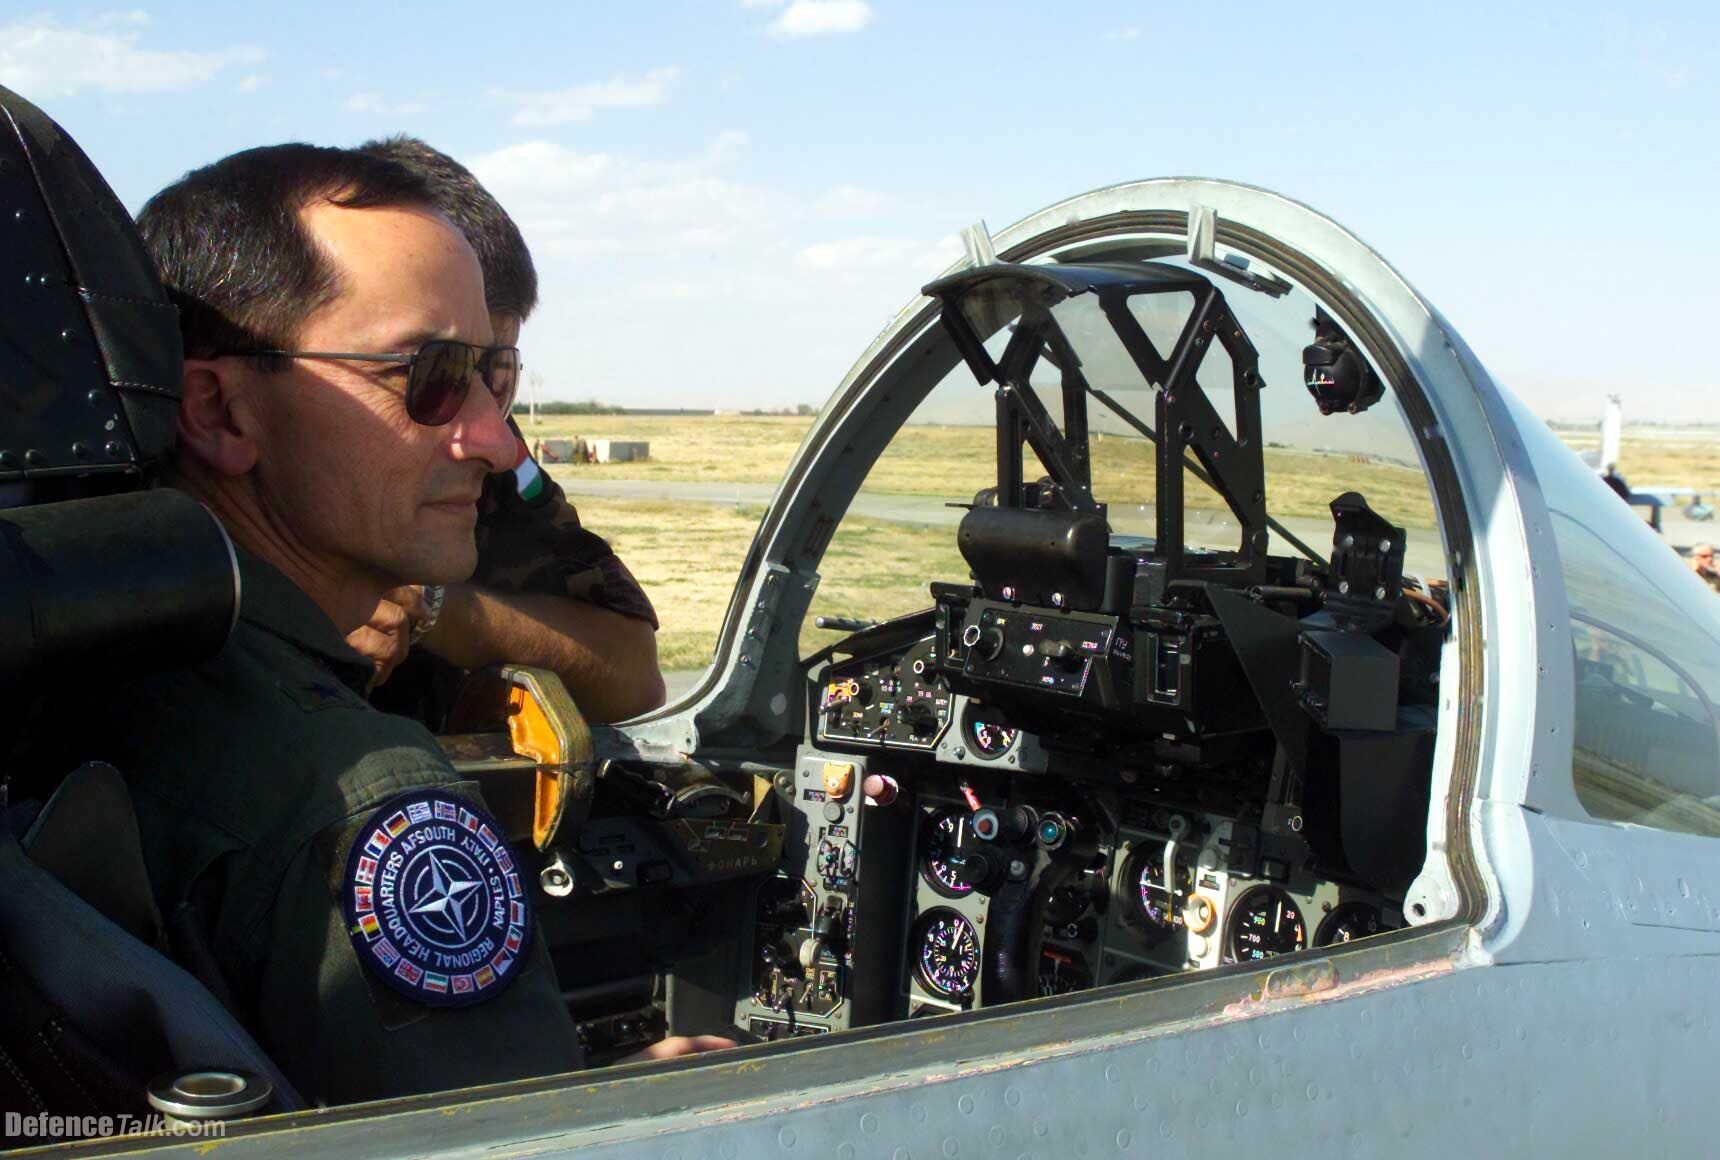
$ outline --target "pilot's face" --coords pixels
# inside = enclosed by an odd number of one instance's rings
[[[283,523],[294,545],[311,556],[303,563],[385,584],[458,582],[469,577],[476,565],[476,504],[485,474],[512,467],[516,443],[492,397],[476,375],[454,420],[438,428],[416,424],[405,411],[406,366],[300,358],[282,373],[260,377],[258,384],[268,432],[254,473],[271,517]],[[492,336],[479,261],[460,233],[443,218],[423,210],[400,208],[349,209],[322,202],[303,211],[302,219],[342,276],[336,299],[308,316],[292,344],[299,351],[411,354],[428,338],[445,338],[489,346]]]

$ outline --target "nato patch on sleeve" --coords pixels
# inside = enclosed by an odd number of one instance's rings
[[[381,806],[360,828],[353,842],[340,892],[349,936],[361,963],[387,986],[410,999],[434,1007],[460,1007],[479,1003],[503,991],[523,969],[532,931],[530,904],[520,870],[494,818],[468,800],[444,788],[402,793]]]

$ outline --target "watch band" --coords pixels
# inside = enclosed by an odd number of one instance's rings
[[[441,585],[427,585],[421,590],[427,610],[426,616],[415,622],[410,634],[410,642],[415,643],[430,632],[435,626],[442,610],[445,596],[445,588]]]

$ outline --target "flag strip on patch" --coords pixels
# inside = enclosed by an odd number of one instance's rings
[[[518,495],[525,500],[535,499],[543,490],[543,478],[538,464],[530,454],[529,450],[523,439],[516,439],[518,456],[513,471]]]
[[[437,800],[434,804],[435,817],[439,820],[456,821],[458,817],[458,810],[454,803],[441,800]]]
[[[398,811],[386,820],[384,827],[390,839],[397,836],[406,829],[409,823],[404,811]]]
[[[430,803],[421,801],[412,803],[407,808],[406,815],[409,821],[414,824],[420,823],[430,820],[432,815]]]

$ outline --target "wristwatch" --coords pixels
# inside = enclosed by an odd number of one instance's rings
[[[430,632],[436,624],[443,606],[445,595],[445,588],[441,585],[427,585],[422,588],[422,593],[427,612],[423,618],[415,621],[410,634],[410,642],[415,643]]]

